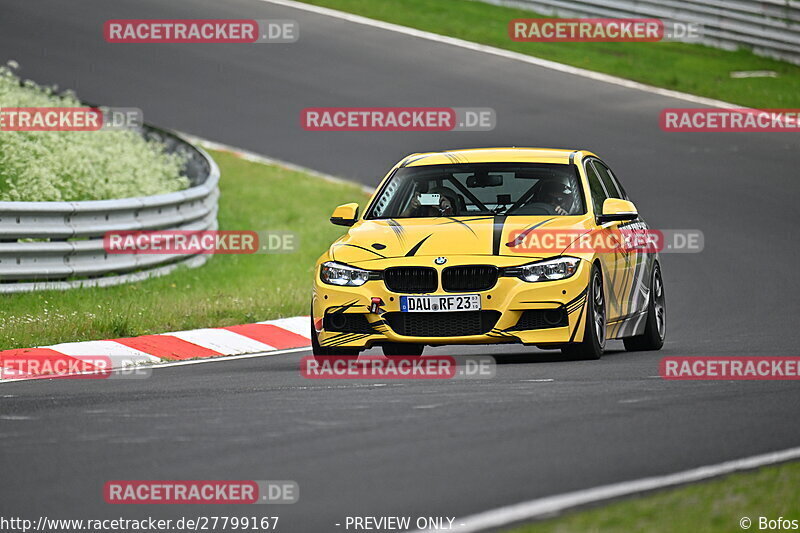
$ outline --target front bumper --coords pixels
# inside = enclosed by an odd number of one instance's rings
[[[320,345],[338,348],[367,348],[387,342],[416,343],[430,345],[517,343],[543,345],[558,345],[582,340],[585,321],[586,289],[590,279],[591,264],[582,260],[578,270],[573,276],[565,280],[531,283],[512,277],[500,277],[493,288],[483,291],[465,291],[470,294],[480,294],[482,311],[496,311],[492,316],[499,316],[491,329],[482,334],[466,335],[434,336],[403,335],[396,331],[397,316],[400,312],[400,296],[407,293],[390,292],[382,280],[371,280],[359,287],[342,287],[325,284],[319,278],[319,264],[316,269],[312,304],[312,319]],[[562,325],[522,329],[526,324],[519,324],[524,312],[529,310],[560,310],[563,317]],[[359,314],[356,328],[338,328],[337,332],[326,329],[325,314]],[[391,266],[422,266],[421,260],[425,261],[424,266],[431,266],[430,258],[411,258],[371,261],[368,269],[378,270]],[[486,263],[475,257],[449,258],[447,266]],[[373,298],[380,298],[383,302],[378,313],[369,312]],[[519,258],[508,258],[515,262],[504,265],[505,258],[495,258],[499,267],[520,265]],[[452,295],[459,294],[440,290],[429,295]],[[425,315],[443,315],[452,313],[428,313]],[[441,267],[435,267],[441,280]]]

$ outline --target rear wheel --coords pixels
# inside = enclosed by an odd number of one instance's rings
[[[645,329],[641,335],[625,338],[623,340],[626,350],[631,351],[643,351],[658,350],[662,348],[664,342],[666,330],[666,310],[663,283],[659,265],[655,264],[651,280],[650,299],[648,306]]]
[[[313,309],[312,311],[310,321],[310,333],[312,344],[312,352],[315,357],[330,358],[332,357],[350,359],[356,359],[360,350],[356,348],[337,348],[325,347],[320,345],[316,329],[314,326],[313,317]]]
[[[589,286],[587,292],[586,316],[584,338],[582,342],[562,347],[562,353],[569,358],[579,360],[599,360],[604,350],[606,339],[606,311],[603,287],[602,273],[597,266],[593,265]]]

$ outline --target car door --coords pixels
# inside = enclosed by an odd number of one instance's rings
[[[620,318],[635,317],[646,309],[649,286],[649,271],[652,264],[652,254],[645,252],[625,249],[621,249],[615,258],[618,278],[618,288],[620,296]],[[599,160],[594,160],[593,164],[599,175],[601,182],[607,190],[610,197],[628,200],[627,195],[609,167]],[[621,230],[647,230],[648,226],[641,216],[638,220],[616,223],[616,227]]]
[[[622,248],[615,232],[620,224],[619,222],[611,222],[603,225],[601,232],[602,242],[611,244],[612,248],[599,254],[599,258],[602,266],[607,305],[607,323],[611,326],[625,316],[627,309],[625,294],[626,287],[629,282],[628,277],[630,272],[629,259]],[[608,198],[618,197],[620,191],[610,187],[601,177],[595,158],[590,158],[584,161],[584,167],[589,185],[592,203],[595,215],[602,213],[603,202]]]

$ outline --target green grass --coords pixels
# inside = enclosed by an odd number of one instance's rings
[[[524,43],[512,41],[508,34],[508,22],[515,18],[536,18],[530,11],[492,5],[470,0],[306,0],[306,3],[324,6],[410,27],[535,56],[656,86],[719,99],[755,108],[800,108],[800,66],[757,56],[746,50],[731,52],[694,44],[675,43]],[[778,78],[730,79],[730,71],[771,70],[778,72]],[[481,68],[477,59],[476,68]]]
[[[120,337],[204,327],[225,326],[309,313],[312,269],[316,258],[343,232],[343,228],[331,225],[327,220],[335,205],[355,201],[364,205],[367,196],[355,185],[331,183],[296,171],[249,162],[224,153],[213,152],[222,172],[219,220],[221,230],[289,230],[298,234],[300,246],[297,252],[285,254],[216,255],[205,265],[194,269],[182,268],[168,276],[114,287],[41,292],[0,296],[0,349],[27,347],[63,342]]]
[[[702,533],[727,533],[744,530],[739,525],[740,519],[747,516],[752,522],[750,531],[758,531],[758,521],[761,516],[774,520],[780,517],[799,520],[798,501],[800,497],[800,463],[791,463],[733,475],[716,480],[682,487],[610,504],[599,508],[571,513],[558,518],[513,529],[509,533],[628,533],[632,532],[665,533],[685,532]]]

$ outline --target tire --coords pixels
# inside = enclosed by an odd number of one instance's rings
[[[605,347],[606,339],[606,314],[605,297],[603,289],[603,280],[601,270],[593,264],[588,286],[584,338],[582,342],[568,345],[562,348],[562,354],[574,360],[596,360],[601,358]]]
[[[666,309],[663,282],[660,270],[660,266],[656,263],[653,269],[650,287],[650,292],[645,329],[643,333],[639,335],[625,338],[622,340],[627,351],[645,351],[660,350],[663,346],[666,333]]]
[[[383,354],[388,357],[400,356],[413,357],[418,357],[422,355],[425,346],[423,344],[405,343],[387,343],[382,345]]]
[[[313,321],[313,308],[312,310],[310,320],[310,333],[312,344],[312,353],[316,358],[325,357],[329,358],[334,357],[339,358],[354,359],[358,357],[359,349],[355,348],[336,348],[324,347],[320,345],[315,327]]]

